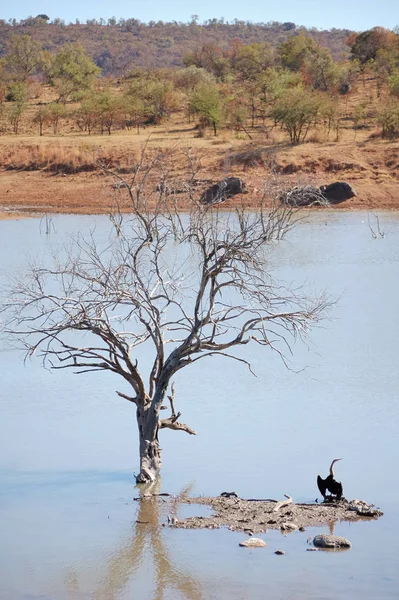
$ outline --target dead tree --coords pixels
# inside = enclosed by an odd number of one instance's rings
[[[136,481],[140,483],[155,480],[161,468],[161,455],[158,435],[163,428],[195,434],[190,427],[179,420],[181,415],[174,408],[174,390],[171,396],[171,417],[161,419],[161,411],[170,385],[182,368],[194,368],[197,361],[219,355],[252,367],[245,358],[245,348],[249,343],[278,352],[284,361],[290,350],[290,340],[306,336],[309,326],[319,321],[328,304],[325,297],[304,297],[273,280],[267,269],[267,253],[292,225],[292,209],[280,205],[267,211],[221,213],[195,206],[191,214],[182,214],[172,209],[160,195],[150,211],[146,209],[144,189],[136,174],[127,187],[133,214],[121,222],[107,247],[101,247],[94,234],[75,236],[62,260],[55,257],[51,267],[31,266],[24,276],[11,284],[7,300],[1,308],[5,332],[22,343],[28,357],[38,354],[44,365],[53,369],[71,369],[77,373],[109,370],[126,383],[132,392],[117,392],[135,406],[139,437],[140,471]],[[143,372],[138,355],[143,346],[152,352],[152,366],[147,374]]]

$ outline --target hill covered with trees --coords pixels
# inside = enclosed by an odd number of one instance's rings
[[[40,44],[43,50],[53,53],[66,43],[79,43],[92,58],[104,75],[120,76],[129,68],[136,66],[148,68],[182,67],[185,54],[203,45],[209,46],[215,45],[225,51],[235,43],[240,42],[244,44],[270,43],[274,48],[291,37],[300,34],[306,35],[330,50],[335,60],[341,60],[349,53],[345,42],[351,32],[345,29],[318,30],[314,28],[310,29],[286,22],[253,23],[249,21],[236,20],[230,23],[220,19],[211,19],[200,24],[195,15],[189,23],[162,21],[143,23],[136,19],[91,19],[84,23],[77,22],[66,24],[61,18],[50,21],[47,15],[40,15],[19,21],[13,20],[7,22],[0,19],[0,58],[5,56],[10,39],[16,35],[28,35]]]

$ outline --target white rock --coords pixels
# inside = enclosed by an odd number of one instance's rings
[[[239,543],[239,546],[246,547],[264,547],[267,545],[265,541],[259,538],[251,537]]]

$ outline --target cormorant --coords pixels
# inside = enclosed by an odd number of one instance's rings
[[[332,496],[335,496],[339,501],[342,497],[343,493],[343,488],[342,483],[335,480],[334,477],[333,465],[338,461],[343,459],[334,459],[331,464],[330,469],[330,474],[326,479],[322,479],[319,474],[317,478],[317,483],[319,490],[325,500],[326,498],[326,490],[328,490]]]

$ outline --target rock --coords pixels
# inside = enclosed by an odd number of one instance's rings
[[[307,548],[307,551],[313,552],[317,552],[318,550],[318,548]]]
[[[352,500],[349,505],[347,510],[354,511],[360,516],[365,517],[379,517],[383,515],[383,513],[373,505],[368,505],[365,501],[359,500]]]
[[[337,204],[356,196],[356,192],[349,183],[345,182],[335,182],[328,185],[321,186],[320,190],[328,202],[332,204]]]
[[[338,536],[323,534],[315,536],[313,540],[314,546],[318,548],[328,548],[332,549],[345,548],[351,548],[352,546],[351,542],[345,538]]]
[[[369,507],[370,508],[359,508],[356,513],[360,516],[367,517],[377,517],[382,516],[383,513],[377,509]]]
[[[285,551],[281,550],[276,550],[275,553],[277,555],[285,555],[286,553]]]
[[[288,522],[286,522],[281,524],[280,528],[282,531],[286,531],[289,532],[294,531],[298,529],[298,527],[296,524]]]
[[[250,538],[243,541],[239,543],[239,546],[244,547],[266,547],[266,542],[260,538],[250,537]]]
[[[233,177],[229,177],[213,185],[204,192],[200,199],[200,203],[206,205],[212,205],[221,203],[238,194],[244,194],[248,193],[245,183],[239,178]]]
[[[301,526],[300,528],[299,526],[299,531],[304,532],[305,531],[305,527]]]

